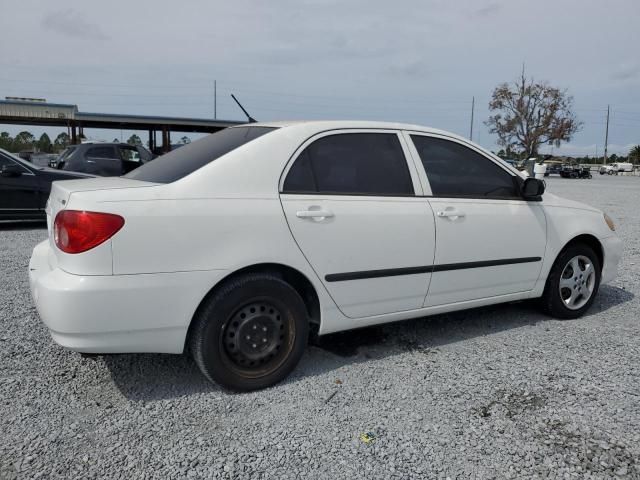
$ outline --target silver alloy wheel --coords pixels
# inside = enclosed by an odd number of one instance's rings
[[[596,272],[592,261],[587,257],[583,255],[579,255],[572,258],[565,266],[560,277],[559,288],[560,296],[566,307],[572,310],[577,310],[584,306],[589,300],[593,294],[596,284]]]

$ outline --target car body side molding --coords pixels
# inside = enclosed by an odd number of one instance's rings
[[[420,274],[425,273],[432,273],[455,270],[478,268],[507,265],[523,263],[531,263],[541,261],[541,257],[524,257],[520,258],[516,258],[481,261],[424,266],[397,268],[352,272],[329,274],[324,277],[327,282],[333,282],[396,276]]]

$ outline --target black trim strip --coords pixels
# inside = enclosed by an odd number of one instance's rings
[[[426,266],[398,268],[375,270],[329,274],[324,277],[326,281],[331,282],[355,280],[417,274],[427,273],[431,273],[455,270],[507,265],[523,263],[529,263],[541,261],[541,257],[524,257],[520,258],[504,259],[485,261],[467,262]]]
[[[541,261],[541,257],[524,257],[522,258],[502,259],[498,260],[482,261],[449,264],[433,265],[433,272],[440,272],[444,271],[486,267],[507,265],[523,263],[529,263]]]
[[[414,267],[398,268],[353,272],[331,274],[325,275],[325,280],[329,282],[375,278],[394,276],[409,275],[425,273],[429,273],[433,271],[433,266],[423,266],[421,267]]]

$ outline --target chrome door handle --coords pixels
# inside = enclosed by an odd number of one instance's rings
[[[295,215],[299,218],[312,218],[316,219],[329,218],[335,216],[332,212],[325,210],[306,210],[302,211],[297,211]]]
[[[454,209],[449,210],[439,211],[436,213],[438,217],[450,217],[452,218],[465,217],[465,213]]]

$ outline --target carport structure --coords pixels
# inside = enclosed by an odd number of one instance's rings
[[[67,127],[72,144],[80,143],[84,128],[93,128],[123,130],[148,130],[148,143],[150,150],[166,152],[170,150],[172,132],[190,133],[212,133],[231,126],[246,123],[239,121],[139,115],[79,112],[77,105],[67,104],[49,103],[42,99],[8,99],[0,101],[0,124],[50,126]],[[159,146],[157,139],[158,132],[161,137]]]

